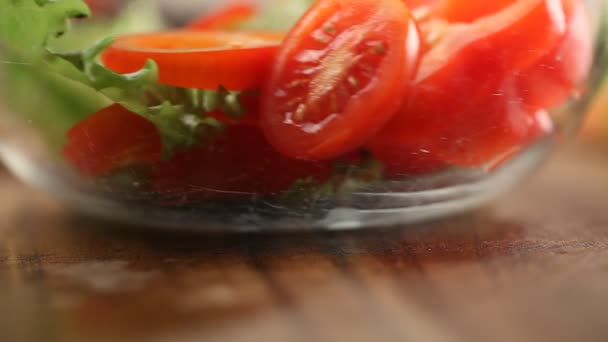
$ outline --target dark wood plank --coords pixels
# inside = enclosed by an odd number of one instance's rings
[[[573,147],[564,151],[532,179],[492,205],[469,214],[429,224],[352,233],[273,235],[201,236],[148,233],[78,217],[47,197],[16,182],[4,173],[0,179],[0,340],[38,341],[116,341],[143,338],[154,341],[408,341],[537,341],[608,340],[608,327],[605,323],[608,304],[608,154]]]

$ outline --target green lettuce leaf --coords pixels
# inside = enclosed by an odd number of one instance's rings
[[[90,16],[90,10],[83,1],[79,0],[2,0],[0,4],[0,42],[11,50],[16,50],[21,54],[25,54],[30,58],[39,55],[45,47],[50,37],[63,34],[69,29],[70,19],[77,17],[86,17]]]
[[[59,37],[51,37],[48,43],[49,47],[56,50],[72,50],[85,48],[94,44],[100,40],[110,36],[144,32],[160,31],[166,28],[166,24],[163,20],[160,10],[156,1],[144,0],[135,0],[128,3],[118,16],[108,17],[93,17],[87,20],[75,23],[72,28],[63,35]]]

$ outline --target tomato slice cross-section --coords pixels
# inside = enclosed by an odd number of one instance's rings
[[[332,159],[359,147],[391,118],[406,96],[418,64],[420,43],[418,31],[403,0],[370,0],[358,1],[336,0],[320,0],[315,3],[288,34],[279,52],[271,75],[264,89],[262,98],[261,125],[269,141],[278,151],[292,158],[315,160]]]

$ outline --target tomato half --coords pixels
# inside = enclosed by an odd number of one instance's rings
[[[265,87],[262,99],[261,124],[269,141],[278,151],[292,158],[315,160],[330,159],[357,148],[378,131],[394,114],[407,94],[408,87],[417,67],[419,55],[419,34],[407,8],[401,0],[369,0],[359,1],[337,0],[318,0],[288,34],[275,62],[273,70]]]
[[[99,176],[120,168],[139,164],[151,165],[161,161],[161,139],[154,125],[138,115],[129,111],[120,105],[115,104],[103,109],[77,124],[67,134],[68,141],[63,151],[65,157],[80,173],[90,176]]]
[[[257,9],[252,3],[237,3],[231,4],[209,13],[206,13],[199,18],[194,20],[186,26],[186,29],[193,30],[215,30],[230,29],[239,23],[251,18],[257,13]]]
[[[554,49],[553,49],[534,65],[518,74],[518,86],[520,94],[530,108],[551,108],[561,103],[581,89],[581,84],[589,74],[591,68],[593,56],[592,37],[590,23],[584,2],[580,0],[564,0],[567,11],[568,28],[566,33]]]
[[[470,23],[452,24],[445,34],[428,52],[423,58],[411,97],[395,117],[369,144],[372,149],[376,146],[400,146],[405,152],[414,148],[421,148],[439,157],[447,163],[465,166],[480,166],[529,141],[538,129],[532,113],[527,113],[511,76],[534,65],[553,48],[566,32],[566,20],[561,0],[518,0],[503,10]]]
[[[159,65],[159,81],[164,84],[182,87],[216,90],[220,85],[232,90],[255,89],[260,87],[267,76],[283,36],[275,33],[248,32],[182,31],[171,31],[156,33],[131,35],[118,38],[102,55],[103,63],[115,72],[126,73],[133,72],[140,69],[149,58],[153,60]]]
[[[177,195],[197,199],[202,197],[231,196],[237,195],[248,196],[256,194],[266,195],[279,193],[286,190],[297,180],[312,177],[319,181],[326,180],[330,173],[329,163],[306,162],[289,159],[276,152],[266,141],[263,134],[259,128],[249,125],[231,125],[223,134],[206,146],[179,152],[169,161],[161,163],[151,181],[153,190],[170,195]]]
[[[377,158],[389,165],[391,169],[402,174],[407,174],[408,170],[433,170],[433,166],[441,166],[440,161],[452,165],[480,167],[494,162],[505,155],[514,153],[540,137],[551,132],[553,128],[551,120],[544,111],[529,112],[517,95],[516,89],[512,84],[502,86],[504,101],[493,101],[489,98],[485,103],[478,102],[465,110],[461,109],[455,114],[447,109],[443,116],[426,117],[422,115],[408,115],[408,119],[400,118],[400,124],[409,124],[411,128],[401,136],[378,136],[369,143],[368,147]]]
[[[520,95],[525,98],[531,109],[550,108],[562,102],[579,89],[576,89],[589,73],[592,60],[592,45],[590,27],[590,23],[583,0],[562,0],[563,10],[566,16],[567,32],[560,40],[556,46],[539,61],[528,69],[517,74],[520,91]],[[441,18],[451,22],[471,22],[483,16],[490,15],[516,3],[516,0],[438,0],[432,4],[432,16]]]

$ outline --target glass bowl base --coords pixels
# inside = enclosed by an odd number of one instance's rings
[[[405,181],[385,182],[381,188],[351,193],[347,198],[325,203],[317,203],[313,206],[287,207],[268,199],[260,198],[249,198],[245,200],[227,200],[181,205],[163,206],[149,199],[136,198],[130,199],[100,196],[99,191],[66,175],[71,174],[54,161],[28,157],[17,147],[7,143],[0,145],[0,158],[13,173],[26,182],[54,195],[74,210],[95,217],[148,229],[208,233],[231,232],[267,232],[356,230],[377,227],[413,224],[445,217],[465,212],[486,203],[513,187],[524,177],[538,167],[553,147],[555,138],[546,137],[491,173],[475,170],[452,170]]]

